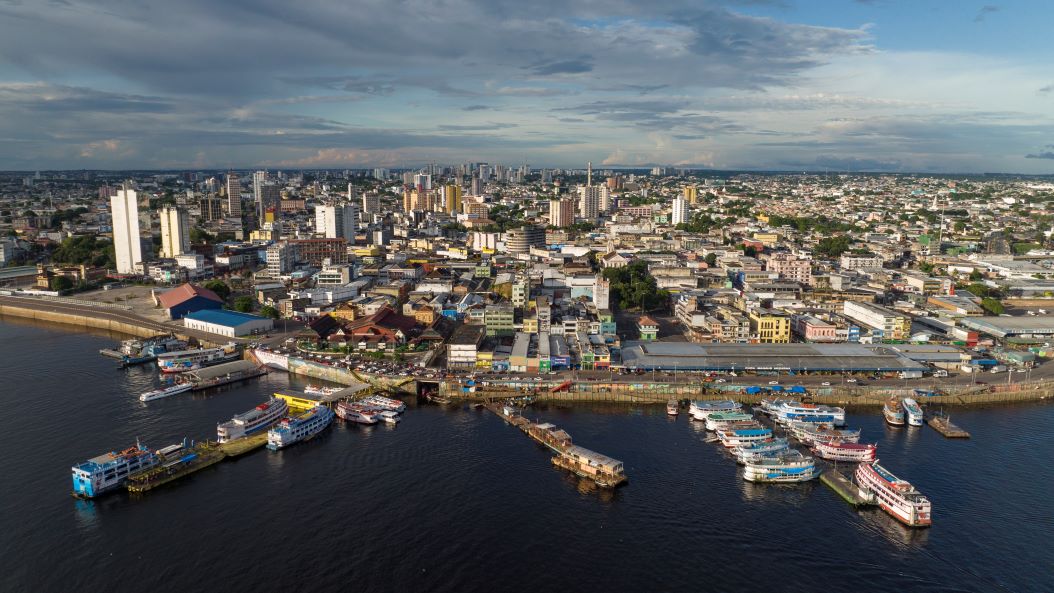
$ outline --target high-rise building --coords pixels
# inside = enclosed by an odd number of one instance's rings
[[[276,242],[269,246],[266,251],[266,262],[268,275],[275,278],[292,271],[295,256],[293,247],[284,242]]]
[[[430,174],[415,174],[413,182],[414,187],[420,192],[423,191],[428,191],[432,189],[432,179]]]
[[[594,220],[598,217],[600,209],[600,187],[589,185],[578,187],[579,193],[579,216],[590,221]]]
[[[380,212],[380,195],[376,193],[370,193],[362,195],[362,214],[372,214]]]
[[[531,225],[525,225],[524,227],[507,231],[505,246],[508,252],[514,254],[528,253],[531,247],[545,247],[545,231],[544,227]]]
[[[573,200],[568,198],[554,199],[549,202],[549,221],[551,226],[560,227],[566,227],[571,226],[574,222],[574,217],[575,209]]]
[[[226,183],[227,200],[226,207],[227,214],[231,217],[240,219],[242,217],[241,188],[240,180],[236,174],[232,173],[228,173]]]
[[[461,212],[462,208],[462,189],[460,185],[456,184],[449,184],[444,187],[444,202],[446,214],[455,215]]]
[[[253,173],[253,192],[255,201],[256,201],[258,214],[264,210],[259,205],[262,198],[262,186],[267,180],[267,171],[257,171]]]
[[[672,203],[671,223],[675,225],[689,222],[688,221],[688,202],[686,198],[681,196],[674,199]]]
[[[135,265],[143,260],[142,256],[139,224],[137,195],[135,191],[122,189],[118,191],[116,195],[111,198],[111,209],[113,233],[117,268],[117,272],[123,274],[130,274],[135,273]]]
[[[688,204],[696,205],[698,198],[698,189],[694,186],[686,186],[683,193]]]
[[[605,310],[610,309],[610,282],[598,274],[594,280],[593,295],[593,301],[598,310]]]
[[[222,218],[222,201],[213,194],[203,194],[198,202],[200,215],[203,222],[211,222]]]
[[[471,182],[471,195],[476,196],[482,195],[482,183],[479,177],[473,175]]]
[[[316,232],[327,238],[343,238],[350,243],[354,243],[355,233],[358,227],[359,208],[356,204],[345,203],[334,205],[318,205],[315,210],[316,218]]]
[[[189,220],[187,212],[180,208],[166,206],[161,209],[160,214],[161,237],[162,241],[160,253],[161,258],[172,258],[189,252],[190,248]]]
[[[611,193],[611,191],[607,185],[599,186],[599,210],[603,213],[610,213],[613,208]]]

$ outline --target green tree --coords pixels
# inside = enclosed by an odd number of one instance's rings
[[[833,258],[837,258],[850,249],[849,248],[852,241],[847,235],[838,235],[840,236],[826,237],[818,242],[815,250],[818,254]]]
[[[213,292],[222,299],[226,300],[231,291],[230,287],[224,282],[218,279],[214,279],[204,283],[202,286],[207,289]]]
[[[252,312],[255,301],[252,297],[246,296],[241,296],[234,299],[233,310],[240,312],[247,313]]]
[[[263,305],[260,310],[260,315],[273,319],[280,319],[280,312],[276,308],[269,305]]]
[[[55,276],[50,281],[50,289],[56,291],[61,291],[68,290],[74,287],[73,281],[68,276]]]
[[[981,306],[984,310],[993,315],[999,315],[1004,313],[1005,309],[1001,302],[995,298],[991,297],[984,297],[981,302]]]
[[[215,237],[200,227],[193,227],[190,231],[190,236],[191,242],[195,244],[204,243],[212,243]]]
[[[704,260],[708,267],[714,267],[717,262],[717,255],[714,253],[710,253],[705,256]]]
[[[969,280],[972,282],[977,282],[983,280],[983,274],[977,270],[973,270],[969,275]]]

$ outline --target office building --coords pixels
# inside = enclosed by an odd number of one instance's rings
[[[316,218],[316,233],[321,234],[327,238],[343,238],[350,243],[354,242],[355,233],[358,227],[359,208],[356,204],[346,203],[342,204],[317,206],[315,210]]]
[[[117,267],[117,272],[123,274],[130,274],[135,273],[135,265],[143,261],[141,247],[137,195],[135,191],[123,189],[117,191],[117,195],[111,197],[111,208],[113,235]]]
[[[362,195],[362,213],[367,215],[371,214],[380,213],[381,209],[381,204],[380,195],[376,193],[370,193]]]
[[[460,185],[454,184],[449,184],[444,187],[444,200],[446,213],[450,215],[455,215],[461,212],[462,208],[462,189]]]
[[[160,252],[160,258],[173,258],[188,252],[190,248],[189,219],[186,211],[176,207],[166,206],[161,209],[160,214],[161,237],[162,241]]]
[[[692,186],[684,187],[683,196],[688,204],[696,204],[698,200],[698,191],[696,187]]]
[[[239,219],[242,217],[241,188],[240,180],[237,175],[233,173],[228,173],[226,181],[226,191],[227,195],[226,210],[228,216]]]

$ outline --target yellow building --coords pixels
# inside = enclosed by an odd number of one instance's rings
[[[689,186],[684,188],[684,196],[686,200],[690,204],[696,204],[698,200],[698,189],[693,186]]]
[[[758,310],[753,310],[748,315],[753,336],[761,343],[789,343],[791,336],[791,325],[789,316]]]
[[[757,240],[767,246],[772,246],[779,242],[780,237],[778,233],[767,233],[757,232],[753,234],[753,239]]]
[[[523,322],[522,331],[525,333],[538,333],[538,321],[537,317],[524,317]]]
[[[460,185],[450,184],[444,187],[444,203],[446,213],[450,215],[456,215],[462,210],[462,189]]]

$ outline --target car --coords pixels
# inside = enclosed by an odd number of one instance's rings
[[[845,380],[849,383],[858,383],[858,380],[854,378],[849,378]]]
[[[831,386],[831,382],[827,381],[825,381],[821,383],[821,386]]]
[[[975,385],[987,385],[987,382],[983,381],[974,381]]]
[[[772,385],[779,385],[779,381],[777,381],[773,380],[775,381],[771,381],[767,384]]]
[[[715,383],[725,383],[726,381],[725,379],[721,378],[714,380]]]

